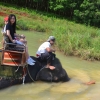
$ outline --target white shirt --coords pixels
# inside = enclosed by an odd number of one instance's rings
[[[51,46],[52,45],[48,42],[45,42],[41,45],[40,46],[36,54],[41,55],[41,53],[45,53],[46,52],[46,48],[50,48]]]
[[[6,32],[6,25],[5,25],[3,30],[4,32],[5,34]]]
[[[1,32],[2,34],[6,33],[6,25],[5,25]]]

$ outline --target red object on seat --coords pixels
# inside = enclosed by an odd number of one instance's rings
[[[36,57],[39,57],[41,55],[36,54]]]
[[[8,21],[8,16],[4,18],[4,21]]]

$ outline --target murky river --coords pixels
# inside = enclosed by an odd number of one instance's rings
[[[100,62],[94,61],[93,62],[89,61],[82,60],[81,58],[65,56],[61,53],[57,51],[56,54],[57,56],[60,60],[63,66],[66,70],[68,74],[71,79],[69,82],[61,83],[63,82],[57,83],[53,83],[39,82],[31,83],[23,85],[18,85],[7,88],[3,90],[0,90],[0,100],[100,100]],[[34,42],[32,43],[28,43],[29,46],[34,46],[33,47],[34,48],[33,52],[30,48],[33,48],[31,47],[29,47],[29,51],[30,53],[31,51],[31,55],[35,55],[35,53],[39,45],[41,40],[40,37],[38,40],[37,38],[42,36],[43,34],[38,33],[38,36],[36,32],[36,34],[28,34],[27,36],[27,32],[24,32],[27,37],[31,35],[34,37]],[[91,80],[95,80],[96,82],[96,84],[88,85],[83,84],[90,81]],[[30,40],[32,40],[33,39],[31,36]],[[38,45],[36,45],[37,43],[38,41]]]

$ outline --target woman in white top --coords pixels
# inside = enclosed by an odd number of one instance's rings
[[[55,54],[52,53],[55,52],[55,49],[52,49],[51,46],[54,45],[55,41],[55,37],[54,36],[50,36],[48,40],[41,45],[40,46],[38,49],[37,53],[36,54],[36,55],[38,59],[41,63],[44,62],[48,63],[47,64],[47,67],[51,69],[54,69],[56,67],[52,66],[51,65],[52,61],[55,55]]]

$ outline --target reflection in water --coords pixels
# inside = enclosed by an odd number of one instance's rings
[[[100,90],[100,77],[99,79],[100,73],[100,62],[91,62],[79,59],[80,58],[70,57],[66,57],[62,54],[58,52],[57,51],[57,56],[60,60],[63,66],[66,70],[68,74],[68,76],[72,79],[68,82],[64,83],[53,83],[39,82],[22,85],[13,86],[9,88],[2,90],[0,90],[0,100],[100,100],[100,94],[99,96]],[[95,80],[96,82],[97,83],[89,86],[82,83],[84,83],[89,81],[91,80]],[[34,45],[33,49],[34,48],[37,48],[33,50],[36,51],[38,47],[39,46]],[[37,34],[36,36],[33,36],[36,38]],[[35,45],[35,41],[36,41],[35,39],[34,43]],[[29,33],[28,35],[30,35]]]

